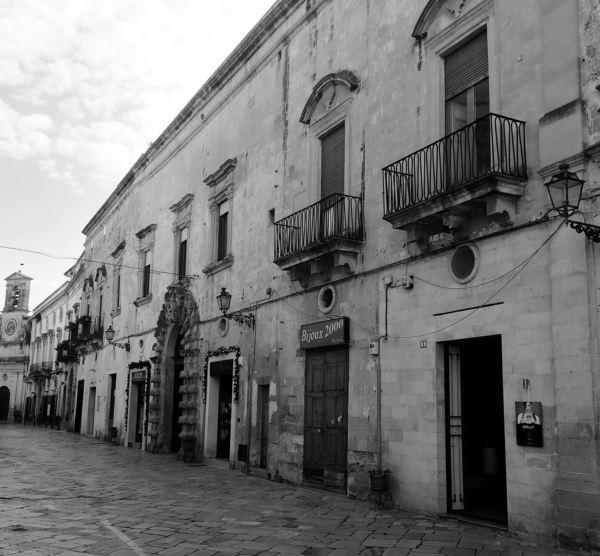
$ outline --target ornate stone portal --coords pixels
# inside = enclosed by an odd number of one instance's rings
[[[154,452],[169,452],[170,428],[165,423],[168,419],[168,412],[172,411],[171,404],[166,395],[166,384],[173,379],[167,376],[168,368],[168,357],[174,355],[168,352],[170,335],[178,332],[181,344],[180,354],[184,365],[180,375],[182,382],[179,390],[182,395],[179,405],[181,412],[178,423],[182,424],[180,453],[184,460],[194,459],[197,438],[196,427],[198,416],[198,405],[199,383],[201,364],[199,360],[200,344],[198,305],[189,289],[189,280],[181,280],[169,286],[165,295],[164,303],[158,319],[155,335],[157,342],[154,371],[151,381],[149,410],[148,450]]]

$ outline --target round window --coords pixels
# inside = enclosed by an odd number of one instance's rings
[[[473,279],[477,272],[479,264],[479,255],[475,246],[471,244],[466,244],[457,247],[452,256],[451,263],[451,271],[455,280],[460,283],[466,283]]]
[[[332,311],[334,307],[336,300],[336,291],[333,285],[328,285],[321,288],[319,292],[318,299],[318,304],[320,311],[324,313],[328,313]]]

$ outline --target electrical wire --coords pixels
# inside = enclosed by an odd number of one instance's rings
[[[462,290],[484,286],[499,280],[507,276],[529,262],[545,244],[547,240],[545,240],[533,253],[514,267],[506,272],[500,275],[485,281],[474,284],[455,286],[448,286],[430,281],[417,275],[413,275],[414,279],[442,289],[457,290]]]
[[[60,260],[70,260],[91,263],[136,270],[142,272],[144,268],[107,261],[101,261],[92,259],[67,256],[55,255],[46,252],[21,248],[10,246],[0,245],[0,249],[10,250],[20,252],[40,255],[49,258]],[[155,274],[159,274],[175,276],[179,276],[178,273],[168,271],[158,270],[151,268],[150,273]],[[186,275],[187,278],[198,278],[200,275]]]
[[[515,279],[516,279],[529,263],[558,232],[563,226],[566,221],[565,218],[559,225],[546,239],[516,272],[509,280],[499,288],[482,303],[462,317],[445,326],[438,329],[415,335],[404,336],[388,335],[388,338],[399,339],[413,339],[431,335],[448,329],[465,320],[470,317],[478,311],[484,306],[489,303]]]

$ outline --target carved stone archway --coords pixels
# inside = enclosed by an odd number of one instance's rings
[[[169,286],[165,295],[164,303],[158,318],[155,334],[157,341],[154,370],[151,380],[149,410],[148,450],[155,452],[168,451],[168,440],[164,425],[165,411],[165,370],[167,366],[167,343],[171,330],[176,326],[181,337],[181,354],[184,360],[184,368],[180,375],[182,380],[181,394],[183,394],[179,406],[182,411],[180,422],[182,426],[181,438],[182,442],[182,457],[187,460],[193,458],[197,438],[196,431],[200,370],[202,366],[199,360],[200,347],[199,318],[198,306],[189,288],[189,280],[181,280]]]

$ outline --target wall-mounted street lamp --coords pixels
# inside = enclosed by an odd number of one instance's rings
[[[549,182],[545,183],[552,205],[553,210],[566,219],[566,223],[578,233],[584,233],[590,239],[595,242],[600,242],[600,226],[589,224],[584,222],[571,220],[570,217],[578,210],[585,181],[578,178],[577,174],[568,170],[569,164],[561,164],[557,173],[553,175]]]
[[[226,318],[248,326],[254,329],[255,321],[253,313],[235,313],[227,314],[230,307],[231,299],[231,294],[227,291],[225,287],[222,287],[220,294],[216,296],[219,308]]]
[[[106,339],[110,345],[124,349],[128,352],[130,351],[130,342],[121,343],[117,342],[113,342],[115,334],[115,330],[112,327],[112,325],[108,325],[110,326],[105,330],[105,335]]]

